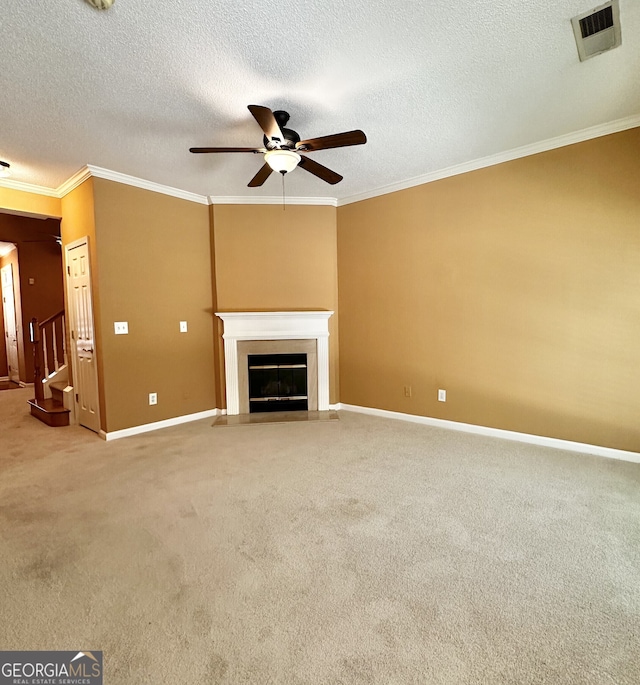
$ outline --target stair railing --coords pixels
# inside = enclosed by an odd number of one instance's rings
[[[35,398],[40,401],[44,399],[43,379],[48,378],[50,374],[58,371],[60,367],[67,364],[65,314],[63,310],[40,322],[34,317],[30,323],[30,340],[33,346],[34,374],[34,382]]]

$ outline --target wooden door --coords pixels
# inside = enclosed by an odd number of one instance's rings
[[[7,354],[8,372],[9,380],[19,382],[18,342],[13,277],[12,263],[1,268],[1,277],[3,308],[6,350]]]
[[[70,336],[70,347],[72,363],[74,391],[76,399],[76,413],[79,424],[97,432],[100,428],[98,382],[95,342],[92,294],[88,241],[87,237],[65,246]]]

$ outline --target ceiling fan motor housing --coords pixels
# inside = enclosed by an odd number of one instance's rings
[[[277,110],[272,113],[276,121],[281,128],[287,124],[290,117],[289,113],[283,110]]]
[[[268,139],[265,135],[263,138],[263,143],[265,148],[269,150],[281,148],[290,149],[295,149],[296,145],[301,139],[298,133],[293,130],[284,127],[291,116],[286,111],[280,110],[272,112],[280,129],[285,137],[285,140],[280,142]]]
[[[266,136],[264,136],[263,141],[265,148],[269,150],[280,148],[295,149],[297,143],[301,140],[299,134],[293,130],[281,127],[281,130],[285,137],[285,141],[279,142],[276,140],[268,140]]]
[[[103,10],[108,9],[113,5],[114,0],[87,0],[88,3],[97,9]]]

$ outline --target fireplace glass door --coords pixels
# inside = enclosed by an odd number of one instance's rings
[[[307,411],[308,407],[307,384],[307,354],[268,354],[266,355],[248,355],[249,379],[249,405],[251,413],[260,412],[283,411]]]

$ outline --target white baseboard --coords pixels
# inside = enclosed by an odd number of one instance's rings
[[[217,409],[213,409],[151,423],[132,427],[115,431],[107,432],[100,430],[98,436],[107,441],[136,435],[203,419],[217,416],[221,414],[221,410]]]
[[[510,440],[559,449],[637,463],[640,463],[640,453],[547,437],[476,425],[397,412],[341,403],[338,407],[342,410],[399,420],[464,432]]]
[[[9,381],[9,377],[7,376],[0,376],[0,382],[5,381]]]

